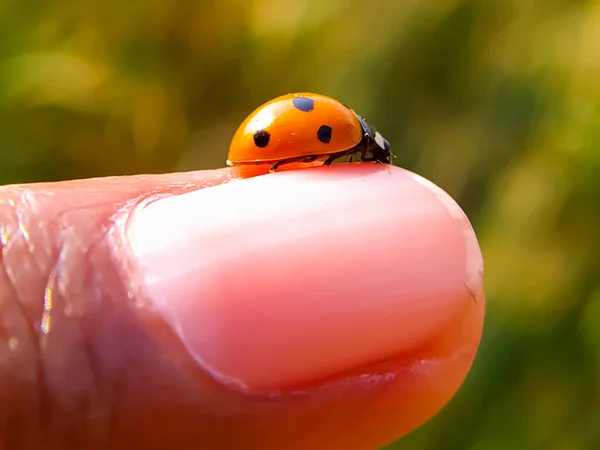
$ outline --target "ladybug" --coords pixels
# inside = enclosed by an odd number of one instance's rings
[[[283,164],[295,162],[312,162],[318,159],[324,159],[324,165],[329,165],[335,160],[348,155],[351,162],[354,155],[360,154],[361,161],[369,162],[390,163],[391,154],[389,142],[354,111],[333,98],[313,93],[294,93],[278,97],[264,104],[251,113],[239,127],[232,140],[226,165],[233,166],[245,164],[271,163],[270,172],[274,171]]]

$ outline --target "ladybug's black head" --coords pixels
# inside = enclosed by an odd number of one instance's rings
[[[389,142],[378,132],[373,129],[363,118],[357,115],[365,137],[369,142],[367,145],[373,156],[374,160],[386,163],[390,163],[390,158],[392,155]]]

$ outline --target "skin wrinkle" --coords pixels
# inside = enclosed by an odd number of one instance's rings
[[[108,397],[107,403],[105,407],[105,421],[107,445],[111,441],[118,418],[118,407],[117,403],[119,398],[118,385],[123,381],[121,377],[115,377],[115,385],[106,389],[102,389],[104,378],[101,376],[102,372],[102,364],[94,347],[88,339],[83,339],[83,349],[91,368],[92,383],[98,393],[107,392],[110,388],[113,392],[113,395]],[[97,240],[89,246],[90,252],[100,244],[105,238],[107,231],[105,227],[100,227],[101,231]],[[95,271],[94,274],[96,279],[95,286],[107,285],[101,275],[102,271]],[[81,335],[85,335],[85,330],[92,326],[85,324],[85,319],[79,321]]]
[[[61,194],[60,185],[52,185],[57,188],[57,195],[49,195],[43,190],[32,194],[26,188],[19,192],[19,187],[11,186],[12,193],[23,199],[23,203],[9,199],[2,199],[4,189],[0,189],[0,220],[5,228],[13,225],[17,230],[25,228],[17,226],[15,218],[38,217],[51,217],[58,231],[48,234],[43,230],[51,224],[33,228],[27,238],[28,245],[15,246],[14,242],[21,238],[17,231],[11,245],[3,245],[3,262],[14,257],[16,251],[26,251],[32,257],[31,252],[53,254],[54,261],[45,275],[36,270],[36,280],[46,277],[38,302],[25,306],[24,300],[32,297],[14,292],[10,296],[28,318],[30,339],[36,347],[39,380],[44,380],[46,372],[55,373],[55,381],[67,386],[69,373],[62,373],[68,377],[61,382],[56,377],[60,365],[61,353],[74,362],[73,372],[82,372],[72,381],[81,381],[86,372],[91,375],[90,385],[80,390],[91,392],[94,398],[76,402],[76,407],[60,392],[50,392],[53,388],[47,382],[40,384],[38,398],[53,398],[51,422],[43,432],[52,435],[52,441],[62,438],[76,441],[64,424],[73,423],[82,428],[86,416],[94,415],[94,427],[108,447],[119,425],[119,406],[131,393],[131,382],[140,375],[134,375],[135,369],[127,368],[126,353],[120,349],[117,341],[140,340],[138,328],[124,332],[113,325],[110,332],[99,331],[98,316],[104,321],[118,323],[120,316],[128,317],[132,315],[106,307],[107,297],[122,298],[118,287],[108,296],[105,287],[117,286],[119,280],[113,279],[112,285],[103,279],[104,270],[94,270],[94,258],[84,264],[81,258],[89,258],[96,248],[98,254],[106,254],[106,232],[111,229],[109,219],[123,202],[111,200],[106,190],[91,192],[83,187],[80,194],[87,196],[81,208],[76,200],[66,204],[55,199]],[[155,198],[197,189],[200,183],[175,181],[171,186],[165,184],[149,192],[145,190],[144,183],[153,181],[151,177],[140,177],[139,193],[134,192],[125,202],[138,202],[144,198]],[[43,292],[47,289],[53,291],[53,308],[51,312],[51,329],[48,336],[40,337],[39,327],[43,311]],[[13,449],[24,444],[29,429],[24,432],[23,422],[12,428],[21,431],[21,435],[15,437]],[[92,280],[78,273],[79,268],[91,266]],[[207,184],[219,183],[231,177],[224,172],[220,179],[216,178]],[[70,333],[71,338],[53,338],[57,332]],[[104,335],[122,336],[107,344]],[[82,347],[60,352],[60,345]],[[85,228],[99,231],[88,237]],[[49,405],[40,409],[40,414],[49,411]],[[53,211],[59,205],[68,211]],[[80,353],[85,354],[85,362],[81,363]],[[10,272],[10,266],[3,265],[3,270]],[[14,277],[10,286],[19,285]],[[29,404],[29,408],[38,409],[39,405]],[[98,356],[98,349],[103,349],[103,356]],[[86,242],[81,242],[81,236],[86,236]],[[121,196],[120,192],[115,191],[115,197]],[[107,358],[112,359],[112,365],[107,363]],[[87,406],[88,411],[83,411],[81,406]],[[114,385],[102,386],[108,381]],[[14,213],[16,208],[20,209],[19,214]],[[98,199],[89,203],[89,198]],[[50,236],[54,242],[47,241]]]
[[[25,219],[30,214],[36,211],[36,202],[31,194],[28,190],[24,190],[15,206],[16,213],[20,234],[28,248],[29,254],[34,264],[38,265],[38,272],[41,274],[45,273],[44,269],[40,264],[39,259],[39,255],[36,255],[35,246],[31,238],[31,226],[27,225]],[[39,224],[38,224],[38,229],[43,227]]]
[[[15,281],[13,272],[10,267],[6,264],[4,262],[7,258],[8,253],[12,248],[19,236],[19,229],[17,226],[17,229],[9,234],[4,232],[7,236],[8,234],[8,239],[2,241],[2,245],[3,263],[4,271],[12,286],[15,287]]]
[[[63,393],[57,394],[62,401],[58,409],[67,415],[67,420],[55,421],[56,431],[63,430],[68,449],[68,441],[73,443],[72,448],[78,448],[81,441],[86,439],[84,432],[92,426],[90,420],[93,416],[93,430],[103,430],[106,426],[107,409],[110,409],[110,402],[102,402],[103,398],[112,399],[110,386],[104,386],[111,377],[103,377],[100,370],[102,365],[98,360],[93,342],[93,338],[88,330],[94,330],[93,323],[87,323],[86,318],[94,315],[96,311],[101,310],[104,299],[99,290],[90,287],[99,286],[97,279],[97,271],[85,261],[90,248],[105,235],[102,227],[96,227],[94,223],[102,206],[92,205],[81,208],[77,208],[60,214],[60,246],[61,250],[56,269],[57,294],[62,304],[60,310],[53,313],[58,326],[63,326],[57,331],[73,338],[62,339],[64,348],[68,340],[76,343],[67,353],[75,366],[76,375],[71,379],[76,386],[71,390],[63,388]],[[56,369],[59,385],[72,376],[68,368],[57,366]],[[82,240],[86,228],[99,231]],[[60,342],[54,342],[55,353],[61,356]],[[84,215],[90,220],[79,221],[80,215]],[[47,356],[52,365],[52,354]]]
[[[73,434],[75,427],[85,431],[87,418],[92,417],[94,430],[93,434],[109,448],[119,426],[119,404],[126,405],[136,379],[148,369],[143,365],[127,362],[128,352],[121,349],[121,343],[133,341],[130,351],[135,352],[136,342],[145,339],[139,327],[124,331],[118,325],[121,320],[137,322],[131,313],[121,311],[135,305],[122,304],[108,307],[113,298],[124,298],[118,286],[120,281],[112,276],[112,283],[107,282],[104,269],[94,270],[95,263],[101,266],[107,262],[95,259],[91,254],[107,255],[105,235],[110,228],[110,218],[121,202],[113,202],[106,194],[98,196],[98,202],[85,203],[98,192],[82,192],[86,197],[81,208],[75,201],[66,204],[43,192],[23,193],[13,186],[11,193],[27,200],[23,203],[3,199],[3,189],[0,189],[0,220],[4,227],[25,228],[15,225],[16,217],[52,217],[52,224],[32,228],[28,237],[29,245],[14,246],[14,242],[22,239],[17,232],[10,246],[4,245],[2,261],[11,260],[17,261],[16,252],[26,252],[31,259],[41,252],[54,255],[54,262],[45,273],[40,273],[37,266],[27,266],[28,271],[34,270],[40,294],[37,301],[25,305],[30,296],[14,293],[9,296],[28,318],[30,339],[36,348],[39,381],[38,397],[54,401],[42,408],[37,402],[24,405],[25,410],[38,410],[48,423],[45,428],[32,429],[22,421],[28,418],[21,411],[19,421],[12,427],[14,444],[9,448],[23,448],[28,441],[45,442],[50,445],[64,439],[76,443],[84,435],[83,431]],[[47,290],[53,294],[50,333],[42,336],[39,327],[44,309],[43,294]],[[127,202],[139,202],[141,198],[174,195],[167,185],[165,191],[146,193],[141,185],[139,194]],[[198,188],[197,183],[175,183],[174,192],[182,192]],[[73,382],[78,383],[77,391],[69,393],[68,389]],[[50,225],[57,227],[52,233],[43,232]],[[89,397],[78,396],[76,392],[90,392]],[[71,367],[60,367],[66,357]],[[91,268],[87,273],[80,273],[81,266]],[[112,293],[107,293],[106,286],[116,286]],[[109,332],[105,330],[100,322],[109,323]],[[14,277],[10,286],[21,286]],[[56,204],[68,211],[56,210]],[[89,375],[88,385],[81,384]],[[107,335],[117,336],[111,342]],[[156,362],[156,357],[150,357],[150,363]],[[23,353],[23,360],[32,360]],[[47,373],[54,380],[48,382]],[[37,437],[26,437],[33,432]],[[19,214],[15,214],[15,208],[20,208]],[[89,236],[89,230],[94,230],[93,236]],[[3,264],[3,270],[11,267]],[[26,210],[35,205],[35,210]],[[26,270],[20,267],[21,274]]]
[[[110,349],[113,358],[121,362],[112,375],[104,369],[106,365],[106,358],[102,358],[96,350],[102,346],[93,336],[82,339],[82,346],[91,368],[90,372],[93,379],[93,385],[97,394],[94,402],[90,402],[90,416],[94,416],[96,430],[95,443],[101,448],[111,448],[111,444],[116,440],[120,416],[119,411],[123,406],[120,401],[127,396],[127,371],[124,357],[120,356],[116,349]],[[116,286],[120,284],[102,270],[92,270],[93,280],[86,288],[97,291],[93,298],[102,299],[96,306],[94,312],[89,311],[78,321],[82,336],[85,336],[86,330],[93,330],[97,328],[90,317],[97,315],[104,315],[102,311],[110,310],[111,298],[122,298],[122,292],[118,289],[114,289],[111,294],[106,292],[106,286]],[[103,254],[108,241],[106,238],[111,227],[100,224],[97,236],[86,249],[86,256],[92,269],[96,264],[93,254],[98,253]],[[98,410],[98,404],[104,403],[102,407]],[[109,313],[105,315],[111,317],[116,316]],[[108,385],[105,380],[111,380]],[[96,334],[103,335],[102,331]]]
[[[14,227],[7,242],[2,241],[2,267],[8,281],[7,285],[10,290],[7,300],[12,302],[25,325],[25,334],[15,333],[9,337],[9,341],[2,342],[2,350],[7,352],[6,363],[10,369],[10,362],[15,356],[23,361],[33,361],[34,366],[33,370],[35,379],[33,392],[37,393],[37,398],[33,399],[37,413],[37,428],[42,431],[48,424],[48,400],[45,379],[45,374],[42,359],[42,350],[40,344],[39,325],[40,321],[34,318],[42,316],[27,307],[23,299],[22,293],[16,288],[18,281],[11,260],[12,253],[21,249],[17,245],[20,239],[25,240],[28,260],[35,259],[31,252],[32,247],[28,244],[29,234],[24,224],[22,215],[19,210],[21,203],[12,199],[2,203],[3,208],[0,212],[0,218],[4,223],[6,215],[9,223]],[[8,421],[20,423],[20,419],[14,416],[10,409],[5,412]],[[12,426],[8,428],[7,440],[11,441],[18,439]],[[15,339],[18,344],[15,350],[10,349],[10,338]],[[29,358],[24,354],[29,346],[35,357]],[[8,228],[6,222],[2,228]],[[15,378],[18,374],[12,374]],[[10,387],[6,387],[8,392]],[[7,404],[11,404],[10,399]]]
[[[53,424],[53,433],[64,430],[67,448],[78,448],[77,443],[81,440],[86,421],[94,415],[94,427],[102,428],[101,418],[105,417],[106,406],[101,404],[98,400],[106,389],[102,389],[103,378],[100,374],[100,364],[86,331],[88,326],[84,324],[86,314],[100,296],[87,293],[85,286],[88,271],[82,273],[81,268],[87,268],[88,264],[84,261],[91,246],[81,239],[82,229],[91,225],[85,222],[77,227],[77,217],[84,214],[92,219],[98,204],[60,213],[57,220],[60,224],[58,237],[60,252],[50,278],[48,287],[52,290],[57,303],[54,307],[51,318],[50,338],[54,337],[55,325],[60,327],[59,332],[66,330],[73,339],[63,339],[63,342],[75,342],[79,345],[68,351],[69,358],[80,362],[75,364],[75,372],[80,372],[78,377],[72,381],[79,382],[78,389],[72,395],[73,399],[55,408],[68,414],[69,410],[80,419],[73,422],[79,426],[67,426],[56,419]],[[51,368],[53,363],[52,349],[62,345],[51,342],[47,357]],[[91,229],[99,229],[96,240],[101,240],[103,236],[102,226],[97,228],[92,226]],[[61,375],[57,367],[58,384],[61,378],[69,379],[70,374]],[[68,392],[66,396],[58,394],[59,399],[68,398]],[[73,442],[73,447],[67,444]],[[62,343],[63,347],[69,344]],[[87,295],[81,295],[84,291]]]
[[[87,245],[79,239],[81,232],[73,223],[77,222],[78,210],[43,216],[57,217],[52,221],[59,225],[60,233],[43,233],[43,226],[26,229],[24,218],[36,216],[42,208],[52,208],[52,203],[34,200],[34,195],[26,191],[19,196],[25,202],[4,200],[0,189],[0,219],[4,228],[13,227],[17,230],[8,244],[2,243],[2,271],[6,275],[11,291],[7,296],[5,285],[3,294],[15,305],[27,324],[27,335],[13,336],[21,343],[14,352],[8,349],[9,341],[4,339],[2,351],[8,351],[14,359],[15,352],[24,361],[35,361],[37,400],[27,405],[15,406],[11,400],[5,403],[13,409],[6,412],[7,420],[14,422],[7,437],[13,444],[11,448],[27,447],[26,442],[44,440],[49,436],[60,439],[57,434],[75,443],[83,436],[81,426],[92,413],[92,405],[97,408],[99,394],[104,390],[99,387],[101,378],[98,374],[100,366],[93,347],[86,337],[81,319],[89,297],[83,294],[82,283],[76,284],[71,281],[79,279],[77,271],[86,266],[82,260],[87,252]],[[52,309],[44,312],[50,315],[50,331],[45,335],[40,329],[44,311],[43,294],[35,304],[28,304],[15,287],[16,280],[13,261],[22,261],[24,255],[15,256],[14,252],[26,252],[26,258],[36,259],[39,253],[55,256],[52,269],[41,273],[38,266],[28,265],[28,276],[52,295]],[[69,377],[79,385],[74,387],[83,394],[69,396],[55,390],[57,386],[67,387]],[[28,417],[32,408],[37,411],[39,423],[32,429]],[[15,374],[15,382],[27,387],[27,380],[20,379],[19,374]],[[98,417],[106,417],[103,411],[95,411],[95,425],[99,424]],[[33,358],[29,355],[25,340],[32,343]],[[71,300],[79,299],[80,305],[74,309]],[[60,366],[65,357],[71,360],[65,367]],[[86,206],[85,214],[93,217],[92,211]],[[72,289],[80,290],[78,295],[69,295]],[[25,240],[28,245],[14,245],[20,240]],[[47,239],[54,235],[54,243]],[[79,430],[71,424],[81,425]],[[10,386],[5,387],[10,396]],[[101,240],[103,236],[97,236],[95,240]],[[67,268],[63,261],[70,262]],[[64,373],[70,368],[72,373]],[[35,270],[34,277],[30,270]]]

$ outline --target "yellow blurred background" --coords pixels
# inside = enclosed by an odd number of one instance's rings
[[[0,0],[0,184],[223,167],[234,129],[257,106],[278,95],[296,91],[310,91],[332,96],[351,106],[382,132],[398,156],[395,163],[427,177],[452,195],[470,216],[484,251],[488,309],[483,342],[472,372],[455,398],[435,419],[389,448],[416,450],[506,449],[547,450],[600,449],[600,178],[600,82],[600,2],[589,0],[410,0],[361,2],[356,0],[240,0],[206,1],[178,0],[82,1]]]

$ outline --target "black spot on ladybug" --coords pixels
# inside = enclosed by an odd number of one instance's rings
[[[260,148],[263,148],[267,146],[270,140],[270,134],[265,130],[259,130],[255,132],[253,137],[255,145]]]
[[[329,143],[331,139],[332,132],[332,128],[331,127],[326,125],[323,125],[318,129],[317,134],[318,140],[323,143]]]
[[[294,107],[303,112],[309,112],[313,110],[314,106],[314,100],[306,97],[297,97],[292,100],[292,102]]]

